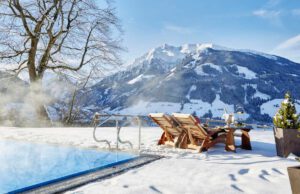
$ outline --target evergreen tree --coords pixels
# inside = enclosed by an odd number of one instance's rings
[[[294,101],[291,96],[289,92],[288,91],[285,95],[285,99],[284,100],[281,104],[281,106],[277,113],[276,113],[274,117],[273,122],[276,127],[289,129],[293,128],[294,129],[299,127],[299,125],[298,121],[299,115],[296,114],[296,110],[295,106]]]
[[[212,112],[209,108],[208,112],[203,115],[204,118],[212,118],[213,116]]]

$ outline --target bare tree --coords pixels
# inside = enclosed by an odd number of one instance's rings
[[[72,96],[69,103],[69,108],[65,117],[66,118],[63,118],[64,123],[69,124],[73,122],[80,111],[78,106],[77,108],[76,105],[80,99],[77,99],[77,95],[79,90],[81,90],[85,89],[90,79],[94,69],[91,69],[89,74],[88,75],[85,79],[86,80],[78,80],[78,81],[75,86]],[[76,108],[75,112],[74,113],[75,106]]]
[[[0,0],[0,65],[4,65],[18,75],[23,70],[27,71],[31,85],[35,83],[40,84],[45,72],[49,70],[56,72],[67,71],[76,72],[80,70],[86,70],[91,66],[99,68],[99,65],[114,64],[119,64],[119,57],[117,53],[121,49],[119,36],[121,31],[118,19],[115,14],[115,10],[110,1],[76,0]],[[41,107],[39,107],[39,114],[45,116],[47,112]],[[41,90],[39,86],[37,90]]]

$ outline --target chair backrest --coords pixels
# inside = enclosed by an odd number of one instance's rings
[[[150,113],[149,116],[151,119],[165,131],[169,133],[174,136],[179,136],[182,131],[182,130],[178,125],[176,121],[170,116],[163,113]]]
[[[208,135],[207,131],[205,130],[195,118],[194,116],[190,114],[174,113],[173,112],[172,116],[178,123],[181,127],[185,129],[190,131],[192,135],[200,139],[205,139]]]

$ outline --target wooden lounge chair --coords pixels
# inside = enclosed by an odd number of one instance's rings
[[[222,130],[214,129],[209,129],[205,128],[197,121],[193,115],[189,114],[173,113],[172,116],[176,121],[179,125],[181,127],[186,130],[187,134],[187,136],[183,136],[182,139],[178,140],[180,142],[177,144],[187,144],[187,147],[192,149],[196,149],[200,152],[208,150],[209,148],[213,146],[217,143],[226,143],[226,150],[231,151],[235,151],[230,149],[233,147],[231,147],[232,141],[227,138],[226,139],[227,134],[226,131]]]
[[[184,133],[182,128],[180,128],[177,122],[170,116],[163,113],[150,113],[149,116],[163,131],[163,133],[161,136],[160,140],[158,141],[158,145],[166,144],[178,147],[178,145],[176,142],[176,141],[180,135],[181,136]]]

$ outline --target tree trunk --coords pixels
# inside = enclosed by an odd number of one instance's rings
[[[43,94],[42,87],[42,80],[45,69],[40,68],[37,74],[36,61],[35,62],[36,58],[37,47],[39,39],[35,37],[31,37],[31,47],[28,54],[28,62],[27,64],[30,81],[30,90],[31,106],[33,106],[35,110],[37,122],[33,125],[40,126],[49,126],[51,125],[51,121],[47,112],[45,105],[45,100],[46,96]]]
[[[37,76],[35,64],[35,59],[37,48],[38,40],[36,38],[32,38],[31,43],[31,47],[28,54],[28,62],[27,64],[28,70],[30,81],[31,82],[36,82],[37,80]]]
[[[31,106],[33,106],[35,110],[35,113],[37,121],[36,121],[35,125],[43,127],[44,126],[50,126],[51,124],[51,120],[46,109],[45,105],[47,102],[47,96],[43,93],[42,86],[42,80],[40,79],[35,80],[37,81],[31,82],[30,89]]]
[[[70,105],[69,112],[65,122],[67,123],[65,124],[70,124],[73,120],[72,118],[73,110],[76,98],[77,93],[77,89],[76,87],[73,93],[72,99]]]

